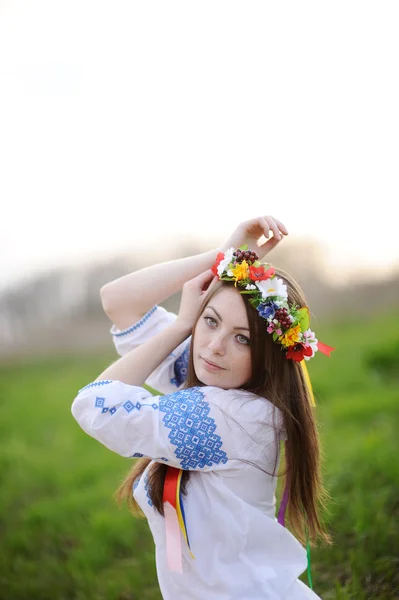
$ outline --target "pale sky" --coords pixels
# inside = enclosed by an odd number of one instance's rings
[[[386,272],[399,265],[398,217],[399,183],[399,5],[397,1],[269,2],[262,0],[145,1],[51,0],[20,1],[0,0],[0,288],[50,268],[134,251],[135,246],[167,247],[180,239],[224,240],[240,221],[262,214],[272,214],[284,222],[292,236],[319,240],[325,245],[328,261],[344,274],[369,267]]]

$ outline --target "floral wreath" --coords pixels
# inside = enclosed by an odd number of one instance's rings
[[[240,293],[251,295],[250,302],[256,309],[261,317],[267,321],[267,332],[272,335],[273,341],[280,344],[287,358],[299,362],[303,360],[310,360],[318,350],[328,356],[335,349],[318,341],[310,327],[310,312],[308,306],[300,307],[288,302],[287,288],[282,279],[277,277],[274,269],[271,265],[259,262],[259,258],[256,252],[248,250],[247,244],[235,250],[232,246],[224,253],[219,253],[211,270],[220,280],[233,281],[239,288]]]

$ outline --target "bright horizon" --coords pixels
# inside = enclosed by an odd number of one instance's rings
[[[320,240],[328,264],[338,268],[343,279],[358,271],[371,278],[399,269],[398,217],[399,107],[397,3],[342,2],[271,5],[260,2],[156,2],[141,4],[122,1],[114,4],[80,0],[62,4],[40,0],[0,4],[0,153],[1,163],[0,194],[3,216],[0,222],[0,289],[56,267],[134,251],[136,245],[169,246],[178,238],[223,241],[240,221],[262,214],[271,214],[284,222],[293,238]]]

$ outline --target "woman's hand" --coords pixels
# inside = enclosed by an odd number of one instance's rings
[[[177,318],[175,324],[186,330],[188,334],[191,334],[201,306],[210,289],[213,280],[218,281],[218,277],[215,277],[211,269],[210,269],[188,281],[183,285],[179,313]]]
[[[237,248],[247,243],[249,249],[256,251],[260,260],[262,258],[278,245],[278,244],[288,232],[285,226],[282,222],[271,216],[260,216],[260,217],[248,220],[241,223],[222,247],[224,251],[231,247]],[[262,235],[269,240],[258,246],[258,241]],[[273,237],[269,238],[271,232]]]

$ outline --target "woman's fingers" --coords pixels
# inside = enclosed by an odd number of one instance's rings
[[[187,281],[183,286],[179,312],[178,317],[179,321],[189,326],[189,328],[193,327],[199,311],[201,304],[208,293],[211,285],[214,279],[218,279],[214,275],[211,269],[208,270]]]
[[[279,229],[283,234],[288,235],[288,231],[284,224],[280,221],[278,219],[274,218],[275,223],[278,225]]]
[[[284,235],[288,235],[288,231],[284,224],[279,220],[270,215],[260,216],[241,222],[223,247],[228,248],[232,246],[236,248],[244,244],[255,248],[266,247],[267,251],[274,247],[276,243],[261,246],[259,239],[263,236],[270,241],[274,240],[278,242],[282,240]]]
[[[190,282],[193,286],[201,291],[205,288],[206,289],[209,285],[214,277],[215,277],[211,269],[209,269],[204,272],[201,273],[192,279],[191,278]]]
[[[281,239],[277,239],[276,237],[272,237],[272,238],[263,244],[259,247],[258,253],[263,255],[264,256],[277,246],[280,243]]]
[[[271,231],[276,238],[281,239],[281,235],[279,231],[278,227],[274,221],[273,217],[270,216],[258,217],[258,222],[264,236],[268,239]]]
[[[214,279],[218,279],[214,274],[211,269],[209,269],[202,274],[203,276],[200,280],[200,288],[202,292],[208,291],[211,284]]]
[[[271,216],[265,216],[264,219],[266,221],[267,225],[268,231],[272,231],[274,236],[275,237],[280,240],[282,237],[279,228],[280,223],[282,225],[278,220]],[[265,237],[269,238],[269,235],[265,235]],[[282,227],[285,229],[285,226]]]

